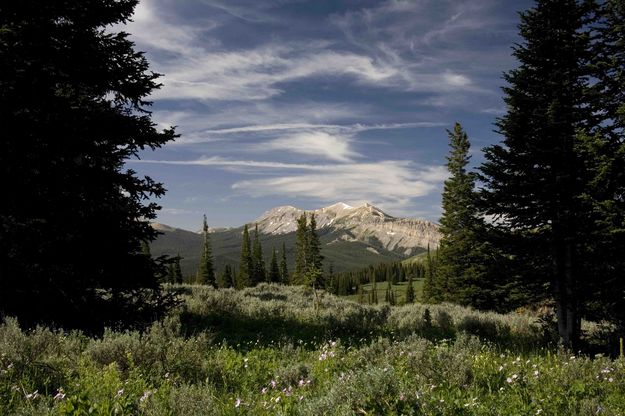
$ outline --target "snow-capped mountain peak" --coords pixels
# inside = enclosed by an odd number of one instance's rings
[[[297,221],[305,211],[309,215],[314,212],[318,230],[341,234],[337,239],[367,242],[375,240],[389,250],[400,251],[408,255],[417,247],[438,246],[440,235],[436,224],[423,220],[403,218],[396,218],[387,214],[380,209],[368,203],[355,207],[343,202],[338,202],[330,206],[310,211],[306,211],[290,206],[282,206],[274,208],[266,212],[254,221],[251,225],[258,225],[260,233],[277,235],[295,232],[297,228]]]

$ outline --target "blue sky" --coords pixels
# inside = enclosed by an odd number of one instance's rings
[[[129,161],[127,166],[164,184],[168,192],[159,202],[163,206],[157,221],[186,229],[199,229],[204,212],[211,226],[237,226],[252,220],[268,209],[283,204],[312,210],[339,201],[356,205],[368,201],[392,215],[437,220],[441,212],[440,204],[448,142],[446,130],[459,120],[471,138],[474,165],[481,162],[481,148],[501,139],[493,130],[493,122],[504,110],[501,73],[516,66],[510,48],[519,38],[517,33],[518,11],[529,8],[533,2],[524,0],[415,0],[411,1],[233,0],[141,0],[131,24],[123,27],[146,55],[154,71],[164,74],[163,87],[152,95],[154,121],[161,127],[176,125],[180,138],[160,149],[141,153],[141,161]]]

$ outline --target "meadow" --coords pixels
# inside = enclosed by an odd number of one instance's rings
[[[101,337],[90,337],[78,332],[67,333],[46,328],[25,332],[9,317],[0,326],[0,415],[15,415],[347,415],[625,415],[625,359],[567,352],[557,349],[550,324],[529,314],[513,313],[505,315],[479,312],[453,305],[364,305],[325,293],[314,294],[310,288],[265,284],[239,291],[188,285],[167,286],[167,290],[180,294],[181,306],[164,320],[143,331],[106,331]],[[587,338],[601,338],[602,326],[586,324]]]

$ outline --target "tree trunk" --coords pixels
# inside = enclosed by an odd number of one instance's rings
[[[555,276],[554,285],[554,296],[556,304],[556,309],[558,329],[561,345],[568,349],[574,350],[578,345],[581,323],[578,312],[577,293],[577,286],[574,269],[573,260],[573,248],[570,242],[560,244],[556,244],[554,259]]]

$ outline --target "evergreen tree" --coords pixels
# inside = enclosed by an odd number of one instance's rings
[[[451,176],[445,181],[442,199],[443,213],[440,221],[440,230],[442,237],[437,253],[439,259],[434,276],[429,272],[424,291],[428,298],[436,297],[432,288],[434,284],[438,286],[440,300],[452,302],[484,309],[494,309],[500,301],[495,295],[496,291],[494,285],[489,283],[487,268],[487,257],[494,256],[494,248],[486,246],[485,227],[476,205],[477,196],[474,190],[475,174],[467,171],[470,145],[469,140],[459,123],[455,123],[453,132],[448,131],[450,142],[450,154],[447,158],[447,167]],[[431,259],[427,261],[431,264]]]
[[[181,257],[179,253],[174,259],[173,267],[173,271],[172,275],[173,279],[173,283],[175,283],[179,284],[183,283],[183,276],[182,274],[180,262],[182,258]]]
[[[215,275],[213,265],[212,250],[206,215],[203,216],[203,244],[200,261],[196,277],[197,283],[210,285],[214,287],[216,286]]]
[[[239,289],[250,286],[251,284],[251,274],[253,270],[253,261],[251,251],[251,243],[247,223],[244,228],[242,239],[241,257],[240,261],[239,270],[235,287]]]
[[[625,329],[625,281],[622,277],[625,273],[625,224],[625,181],[625,70],[625,0],[609,0],[600,3],[595,24],[594,42],[591,49],[592,75],[598,81],[592,86],[594,114],[600,121],[595,128],[584,135],[581,149],[586,167],[590,174],[590,186],[586,195],[593,195],[592,201],[587,199],[594,213],[592,233],[587,236],[587,243],[592,243],[592,253],[583,258],[587,270],[594,272],[595,278],[585,280],[583,291],[589,319],[597,321],[605,320],[616,324],[621,334]]]
[[[323,257],[320,253],[321,249],[321,246],[318,234],[316,229],[317,227],[315,214],[313,213],[310,218],[308,230],[308,259],[307,263],[312,267],[314,267],[318,269],[322,269],[322,265]]]
[[[24,327],[44,323],[95,331],[112,325],[140,326],[164,313],[171,298],[160,290],[159,279],[166,271],[166,264],[142,255],[141,244],[155,239],[158,232],[149,225],[159,207],[153,201],[164,194],[163,185],[126,167],[142,150],[158,148],[176,137],[174,130],[158,131],[149,111],[149,95],[159,87],[158,74],[151,71],[144,54],[136,51],[128,34],[118,30],[131,18],[137,2],[133,0],[74,0],[46,2],[25,0],[2,2],[0,8],[0,110],[2,121],[2,149],[0,153],[0,167],[3,196],[0,215],[0,316],[16,316]]]
[[[423,300],[426,302],[434,302],[439,300],[439,294],[437,290],[436,282],[433,280],[435,279],[433,261],[431,255],[430,247],[428,243],[427,250],[426,259],[425,276],[423,290]]]
[[[414,303],[416,297],[413,285],[413,277],[411,273],[408,276],[407,284],[405,294],[405,303]]]
[[[283,243],[282,247],[280,265],[280,274],[281,282],[284,284],[289,284],[290,280],[287,264],[285,243]]]
[[[260,242],[258,228],[257,223],[255,226],[253,244],[252,259],[252,263],[251,284],[254,286],[261,282],[265,281],[267,277],[266,269],[265,264],[263,257],[262,247]]]
[[[306,275],[308,268],[307,260],[309,259],[308,250],[309,237],[306,214],[304,212],[297,221],[296,239],[295,248],[295,269],[293,274],[292,283],[297,284],[304,284],[306,280]]]
[[[268,277],[268,281],[274,283],[281,282],[280,270],[278,264],[277,257],[277,253],[275,247],[274,247],[272,251],[272,255]]]
[[[224,267],[224,271],[222,275],[219,283],[219,287],[223,288],[227,288],[235,286],[234,285],[234,277],[231,266],[227,263]]]
[[[524,39],[523,43],[515,46],[514,53],[520,65],[503,76],[510,86],[504,88],[507,113],[496,124],[500,133],[504,136],[503,145],[494,145],[485,149],[486,162],[481,166],[485,213],[494,217],[497,228],[506,238],[500,248],[527,262],[517,271],[524,285],[542,288],[544,283],[551,283],[556,306],[559,333],[565,347],[575,347],[579,338],[581,321],[579,297],[580,273],[579,261],[583,256],[584,237],[589,211],[581,198],[586,188],[583,158],[578,150],[578,131],[588,127],[594,118],[588,99],[588,75],[589,40],[587,29],[589,6],[593,2],[538,0],[534,8],[521,14],[520,32]]]
[[[315,288],[321,288],[324,286],[323,275],[323,257],[320,252],[321,249],[320,242],[316,229],[316,221],[314,212],[311,216],[307,230],[306,259],[306,276],[307,274],[306,283]]]

